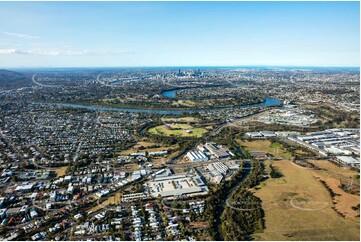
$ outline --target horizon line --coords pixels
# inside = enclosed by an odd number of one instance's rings
[[[153,66],[149,65],[131,66],[16,66],[12,67],[0,66],[0,69],[37,69],[42,68],[53,69],[62,68],[66,69],[77,68],[188,68],[192,67],[190,68],[200,67],[198,68],[207,67],[227,67],[231,68],[248,67],[289,67],[316,68],[360,68],[360,66],[356,66],[328,65],[267,65],[262,64],[258,65],[161,65]]]

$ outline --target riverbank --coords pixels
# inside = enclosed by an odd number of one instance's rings
[[[277,106],[282,104],[281,100],[266,97],[265,102],[256,104],[245,105],[241,105],[236,107],[218,108],[200,109],[187,109],[183,110],[161,109],[148,109],[126,108],[117,108],[97,106],[84,105],[80,104],[66,103],[41,102],[32,102],[32,104],[45,105],[51,105],[63,107],[77,108],[81,108],[86,109],[97,111],[115,111],[122,112],[145,113],[151,113],[167,115],[171,114],[178,115],[188,113],[193,113],[207,111],[219,110],[223,110],[235,108],[243,108],[260,107],[265,106],[263,107]]]

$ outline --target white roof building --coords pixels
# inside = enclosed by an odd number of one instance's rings
[[[360,165],[360,161],[352,157],[348,156],[337,156],[336,159],[340,162],[344,164],[356,167],[359,167]]]
[[[187,157],[189,158],[191,162],[198,162],[207,161],[208,159],[208,157],[201,151],[191,151],[187,153]]]

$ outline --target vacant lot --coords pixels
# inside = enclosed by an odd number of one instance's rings
[[[57,168],[55,171],[57,175],[57,177],[60,177],[66,175],[66,172],[68,168],[68,166],[64,166],[64,167]]]
[[[279,158],[290,159],[293,155],[285,149],[283,148],[282,144],[276,142],[272,142],[268,140],[261,140],[247,141],[243,141],[237,140],[238,144],[239,144],[249,151],[259,151],[264,152],[270,154],[275,158]]]
[[[192,229],[199,229],[206,228],[208,227],[208,223],[206,222],[190,222],[190,224],[189,224]]]
[[[106,207],[111,204],[117,204],[121,202],[122,191],[120,191],[109,197],[104,200],[99,200],[97,201],[98,205],[87,210],[87,212],[91,212],[89,211],[95,212]]]
[[[149,129],[149,132],[153,134],[167,136],[171,136],[190,137],[202,137],[208,130],[204,128],[200,128],[194,127],[188,124],[176,123],[171,123],[173,124],[165,125],[160,125]]]
[[[283,174],[283,178],[271,178],[262,183],[254,192],[263,202],[262,206],[265,212],[265,228],[263,232],[254,235],[256,240],[359,240],[359,223],[342,217],[331,208],[333,204],[331,196],[324,186],[314,177],[313,170],[308,169],[295,165],[290,160],[279,160],[273,161],[273,165]]]

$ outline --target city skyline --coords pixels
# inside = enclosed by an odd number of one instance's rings
[[[28,67],[140,67],[173,66],[316,66],[359,67],[359,41],[359,2],[93,2],[89,3],[79,2],[0,2],[0,20],[4,23],[0,29],[0,66],[5,68]]]

